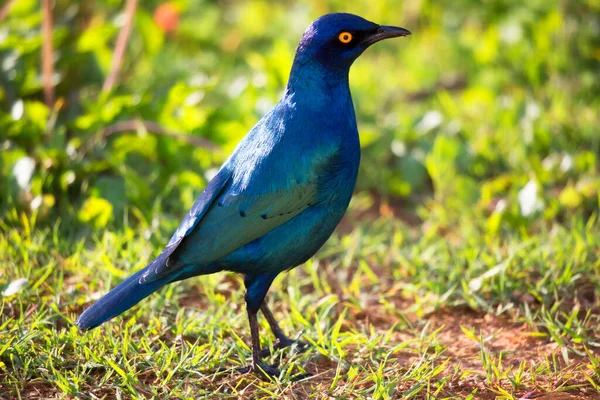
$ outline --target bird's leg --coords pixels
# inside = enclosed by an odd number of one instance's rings
[[[282,330],[275,319],[272,313],[268,307],[264,300],[260,308],[268,323],[272,332],[277,339],[277,343],[273,347],[274,350],[282,349],[296,344],[301,351],[308,348],[308,344],[304,342],[287,337]],[[261,350],[261,357],[268,357],[271,353],[270,348],[266,348]]]
[[[242,373],[253,371],[263,377],[267,378],[280,376],[280,371],[274,366],[268,366],[263,363],[261,354],[260,345],[259,325],[257,319],[257,314],[259,310],[270,285],[275,277],[275,275],[264,275],[246,275],[244,281],[246,288],[245,298],[251,336],[252,362],[250,366],[238,369]]]
[[[248,316],[251,334],[252,356],[252,363],[249,369],[260,375],[268,377],[277,377],[280,375],[280,371],[273,366],[269,366],[263,363],[260,347],[259,325],[257,319],[257,312],[254,312],[248,308]]]

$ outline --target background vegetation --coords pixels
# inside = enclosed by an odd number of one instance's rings
[[[192,397],[198,393],[286,395],[433,397],[530,396],[563,389],[584,396],[598,388],[600,233],[597,220],[600,201],[600,4],[599,0],[557,1],[384,0],[375,2],[305,1],[147,1],[137,4],[123,55],[118,55],[118,35],[128,27],[128,9],[123,1],[11,0],[0,6],[0,284],[3,289],[0,330],[0,388],[9,396],[115,395]],[[200,191],[241,138],[279,98],[286,83],[296,44],[309,22],[331,10],[353,12],[374,21],[407,27],[414,36],[378,44],[355,63],[350,78],[363,150],[357,193],[343,226],[314,262],[291,273],[271,291],[284,325],[289,331],[303,329],[318,350],[290,361],[318,375],[308,382],[265,384],[237,377],[205,377],[199,370],[243,362],[249,353],[238,336],[248,333],[240,308],[242,288],[227,275],[182,283],[162,292],[101,332],[82,337],[70,324],[86,304],[156,254]],[[459,336],[477,347],[467,356],[451,346]],[[503,327],[520,328],[494,347]],[[508,338],[522,335],[535,341],[513,344]],[[190,322],[176,305],[195,310]],[[44,4],[54,20],[44,28]]]

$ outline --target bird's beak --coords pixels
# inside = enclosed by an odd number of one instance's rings
[[[382,40],[390,38],[405,36],[411,35],[411,32],[406,29],[400,27],[390,26],[380,26],[375,33],[365,38],[363,42],[367,45],[371,45]]]

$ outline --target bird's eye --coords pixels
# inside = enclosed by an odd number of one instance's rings
[[[347,44],[347,43],[351,42],[353,37],[351,33],[347,32],[343,32],[339,34],[338,38],[342,43]]]

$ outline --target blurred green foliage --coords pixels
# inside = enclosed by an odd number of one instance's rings
[[[44,105],[41,74],[42,14],[37,0],[17,0],[0,25],[0,215],[7,224],[18,224],[21,212],[32,213],[38,220],[78,222],[97,228],[127,220],[154,229],[153,217],[159,212],[173,215],[161,221],[168,231],[191,204],[213,172],[256,121],[279,99],[287,80],[296,45],[305,27],[319,15],[333,11],[350,11],[377,22],[404,26],[414,33],[409,38],[378,44],[358,61],[351,72],[351,85],[364,150],[358,187],[386,197],[401,197],[405,208],[428,220],[430,232],[465,221],[464,214],[487,218],[490,236],[506,228],[523,228],[538,221],[561,219],[570,214],[587,216],[598,210],[600,186],[600,1],[514,0],[481,1],[447,0],[352,2],[311,0],[278,2],[260,1],[172,1],[180,17],[173,32],[165,32],[154,13],[162,2],[150,1],[139,3],[117,86],[106,94],[100,90],[111,65],[116,38],[124,20],[124,2],[113,0],[71,2],[56,0],[52,11],[56,104],[52,109]],[[109,135],[104,130],[119,121],[153,120],[166,128],[209,139],[221,148],[210,150],[142,130]]]

